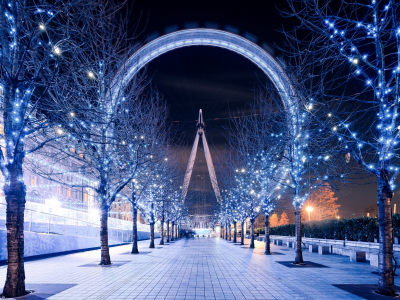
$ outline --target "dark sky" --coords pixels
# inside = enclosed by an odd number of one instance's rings
[[[246,59],[235,53],[215,47],[196,46],[178,49],[163,55],[151,62],[148,67],[148,75],[152,77],[152,83],[164,96],[170,108],[171,117],[179,126],[179,132],[187,146],[187,159],[189,155],[195,133],[195,121],[198,117],[198,110],[202,109],[206,124],[206,132],[213,157],[217,154],[218,149],[226,144],[223,127],[228,125],[227,117],[244,106],[253,99],[255,88],[265,83],[267,78],[258,68]],[[134,4],[135,16],[141,14],[139,26],[140,40],[152,39],[169,31],[195,27],[207,27],[210,22],[222,29],[228,28],[237,28],[238,34],[250,36],[261,46],[265,43],[282,45],[282,34],[278,31],[283,28],[290,28],[295,21],[285,19],[281,17],[276,7],[283,9],[285,1],[258,1],[254,0],[240,1],[179,1],[137,0]],[[376,202],[376,189],[375,184],[358,186],[350,186],[343,189],[338,193],[340,207],[340,214],[345,217],[360,216],[365,207]],[[202,171],[203,167],[200,161],[195,169],[191,187],[196,183],[194,178]],[[394,197],[394,203],[400,202]],[[275,55],[279,55],[279,51],[275,51]]]

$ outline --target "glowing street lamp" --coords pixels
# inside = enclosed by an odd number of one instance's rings
[[[308,211],[309,220],[310,222],[310,215],[313,210],[313,207],[309,206],[307,206],[306,209],[307,213]]]

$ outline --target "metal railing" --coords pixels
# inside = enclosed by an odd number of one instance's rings
[[[99,236],[100,228],[100,221],[98,215],[92,216],[87,212],[76,211],[62,208],[57,208],[54,213],[42,211],[49,208],[41,204],[27,202],[27,207],[33,206],[37,209],[25,208],[24,219],[24,231],[46,234],[69,235],[94,238]],[[132,241],[132,228],[133,224],[131,221],[121,220],[108,217],[108,231],[110,240],[125,241],[127,242]],[[6,203],[0,203],[0,226],[5,229],[6,215]],[[150,226],[145,224],[138,223],[138,231],[150,231]]]

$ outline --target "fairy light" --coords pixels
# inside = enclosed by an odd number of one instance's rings
[[[53,48],[53,52],[57,55],[60,55],[61,53],[61,49],[60,48],[56,46],[56,47]]]

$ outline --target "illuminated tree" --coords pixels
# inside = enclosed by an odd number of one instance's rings
[[[281,197],[280,193],[285,189],[276,183],[281,181],[286,177],[286,173],[282,164],[282,159],[281,154],[284,150],[281,143],[276,143],[275,140],[264,133],[273,130],[274,122],[270,122],[275,118],[276,104],[274,101],[269,101],[261,91],[259,91],[255,100],[250,106],[250,108],[238,113],[240,116],[232,121],[232,128],[230,131],[229,142],[232,148],[236,151],[238,156],[245,164],[247,171],[246,175],[248,182],[252,187],[251,192],[259,198],[259,204],[263,208],[256,211],[265,215],[265,254],[270,254],[269,223],[269,217],[275,206],[277,201]],[[254,245],[253,241],[250,245]],[[249,213],[250,217],[253,214]]]
[[[393,237],[391,201],[395,187],[394,183],[400,171],[398,157],[399,127],[398,114],[400,91],[399,23],[400,3],[392,0],[384,1],[377,0],[334,3],[329,1],[308,1],[288,0],[290,9],[286,15],[300,20],[293,32],[286,32],[287,39],[291,46],[291,53],[287,56],[291,66],[295,66],[296,80],[300,84],[297,90],[307,99],[312,99],[318,109],[314,114],[320,122],[320,130],[329,130],[341,143],[347,159],[355,162],[366,172],[376,179],[377,187],[377,201],[379,208],[379,273],[378,294],[390,296],[395,296],[393,262]],[[302,38],[298,36],[299,31],[306,33]]]
[[[49,154],[44,151],[40,154],[53,162],[62,161],[72,162],[71,170],[92,179],[94,185],[83,183],[70,183],[71,188],[93,188],[96,193],[95,197],[100,213],[101,266],[111,264],[108,243],[108,214],[110,207],[124,189],[129,186],[136,175],[139,167],[151,164],[151,155],[157,155],[158,148],[165,143],[166,135],[165,130],[167,114],[165,104],[155,91],[145,92],[146,84],[141,76],[135,77],[125,89],[114,92],[116,86],[121,83],[115,81],[115,75],[124,68],[130,52],[135,51],[131,40],[127,38],[128,33],[124,26],[128,19],[113,11],[119,7],[102,3],[98,6],[88,7],[84,10],[92,18],[82,34],[83,46],[65,55],[68,60],[68,71],[62,79],[54,83],[48,90],[50,96],[42,106],[52,116],[51,121],[56,124],[56,133],[63,139],[63,143],[56,142],[48,145],[53,151]],[[69,112],[60,114],[59,110]],[[49,173],[49,179],[55,181]],[[106,23],[104,19],[111,20]]]
[[[284,225],[285,225],[289,224],[289,220],[287,215],[284,211],[281,215],[279,222],[279,226]]]
[[[166,155],[157,163],[151,165],[149,172],[146,173],[146,182],[148,183],[143,191],[144,195],[143,200],[139,202],[142,212],[150,225],[151,234],[150,239],[150,248],[155,248],[154,239],[154,225],[159,220],[167,220],[167,234],[169,234],[169,222],[171,219],[175,219],[177,214],[181,217],[180,211],[182,211],[180,193],[178,193],[178,182],[182,182],[183,177],[179,170],[179,153],[174,152],[169,146],[165,146],[163,154]],[[169,235],[167,241],[169,243]]]
[[[269,219],[270,227],[275,227],[279,225],[278,215],[275,213],[271,215]]]
[[[26,157],[57,138],[54,133],[52,117],[42,106],[44,101],[48,96],[48,90],[57,80],[63,80],[65,73],[65,52],[74,51],[76,38],[80,34],[74,30],[79,26],[86,26],[89,19],[84,11],[89,5],[83,1],[9,1],[1,0],[0,5],[0,97],[4,132],[1,136],[5,143],[0,146],[6,151],[0,151],[0,169],[5,179],[4,191],[7,204],[6,222],[7,230],[7,246],[8,256],[7,277],[2,296],[9,297],[17,297],[26,294],[25,288],[24,251],[24,214],[26,199],[26,189],[23,179],[23,166]],[[46,137],[41,136],[43,132],[49,133]],[[66,112],[62,110],[56,114],[62,114]],[[92,1],[91,6],[97,5]]]
[[[245,208],[243,194],[243,190],[238,185],[238,176],[236,166],[243,163],[239,161],[238,153],[232,150],[225,152],[217,159],[216,163],[220,188],[221,186],[222,198],[223,200],[219,208],[219,219],[221,226],[221,233],[223,232],[222,228],[231,222],[234,224],[235,229],[233,238],[236,243],[236,225],[238,222],[241,226],[241,245],[244,245],[244,237],[246,233],[244,224],[248,216],[248,212]]]
[[[303,217],[306,218],[308,217],[308,212],[305,211],[308,206],[313,208],[311,215],[311,220],[315,220],[319,221],[327,219],[332,219],[336,218],[338,209],[340,205],[336,203],[338,198],[334,196],[334,191],[329,187],[331,186],[327,183],[318,189],[308,198],[303,207],[302,212]]]

